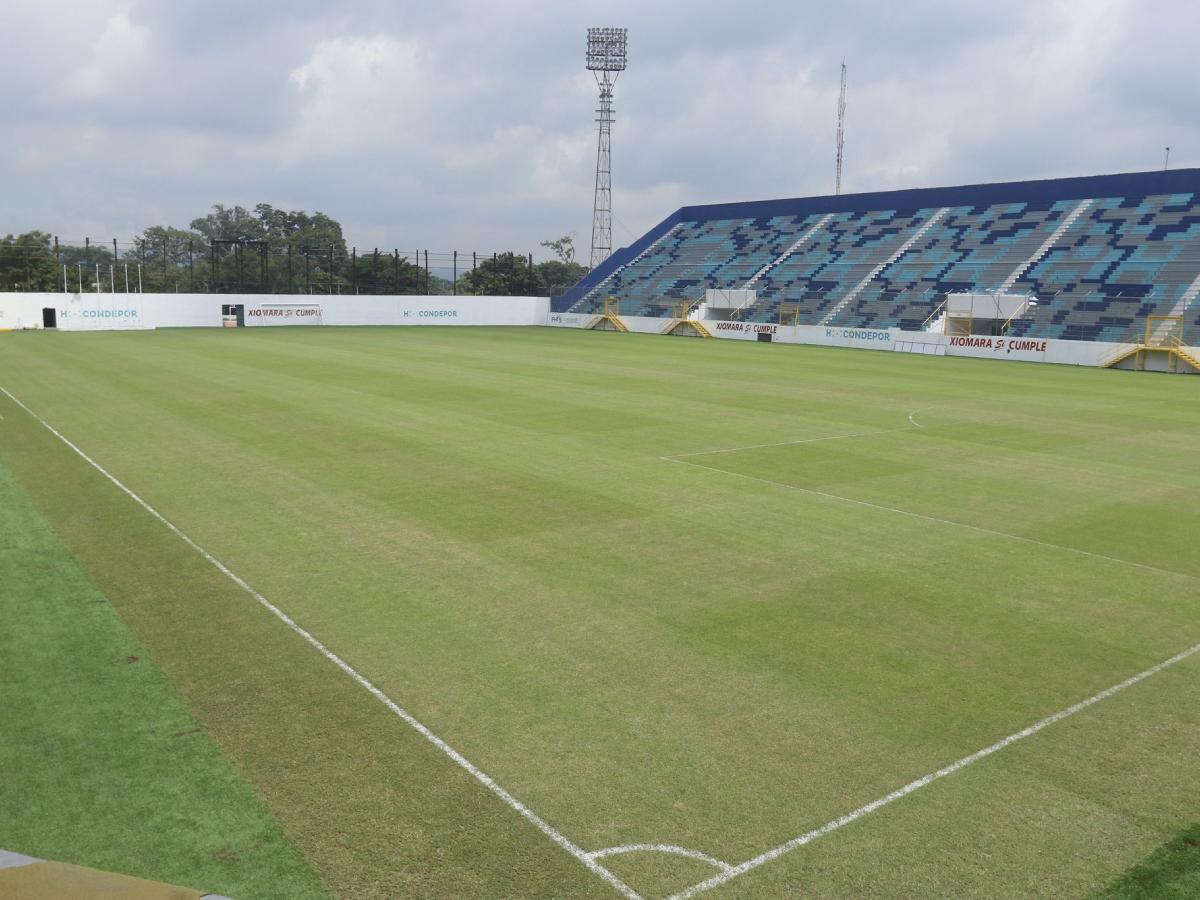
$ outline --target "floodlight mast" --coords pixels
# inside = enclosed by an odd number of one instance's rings
[[[627,65],[627,28],[588,28],[587,34],[586,68],[593,72],[599,91],[599,106],[597,110],[598,142],[590,264],[593,269],[612,253],[611,149],[611,128],[614,120],[613,93],[617,76]]]

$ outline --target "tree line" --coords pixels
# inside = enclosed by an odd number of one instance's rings
[[[575,259],[574,234],[541,242],[556,258],[534,264],[531,254],[412,250],[348,247],[340,222],[321,212],[285,211],[261,202],[251,209],[215,204],[208,215],[192,220],[188,229],[159,225],[147,228],[130,243],[62,243],[50,233],[36,230],[0,238],[0,291],[118,291],[230,293],[558,295],[588,272]]]

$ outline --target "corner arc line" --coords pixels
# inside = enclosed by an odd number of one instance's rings
[[[659,844],[633,844],[610,847],[588,853],[587,856],[592,860],[635,852],[654,852],[680,856],[697,860],[709,864],[726,874],[733,873],[735,866],[702,852],[677,845]]]

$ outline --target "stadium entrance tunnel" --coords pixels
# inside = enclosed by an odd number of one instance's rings
[[[57,328],[57,310],[52,307],[47,307],[42,309],[42,322],[43,328]]]

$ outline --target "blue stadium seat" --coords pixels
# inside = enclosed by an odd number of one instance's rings
[[[1034,296],[1040,302],[1010,326],[1015,335],[1119,342],[1135,337],[1147,315],[1184,314],[1190,331],[1200,323],[1200,169],[785,200],[684,208],[588,275],[556,308],[597,313],[608,295],[617,297],[624,315],[670,316],[682,299],[700,303],[707,288],[741,288],[752,282],[759,299],[743,312],[753,321],[776,321],[783,306],[802,323],[920,329],[951,291],[1003,291]]]

